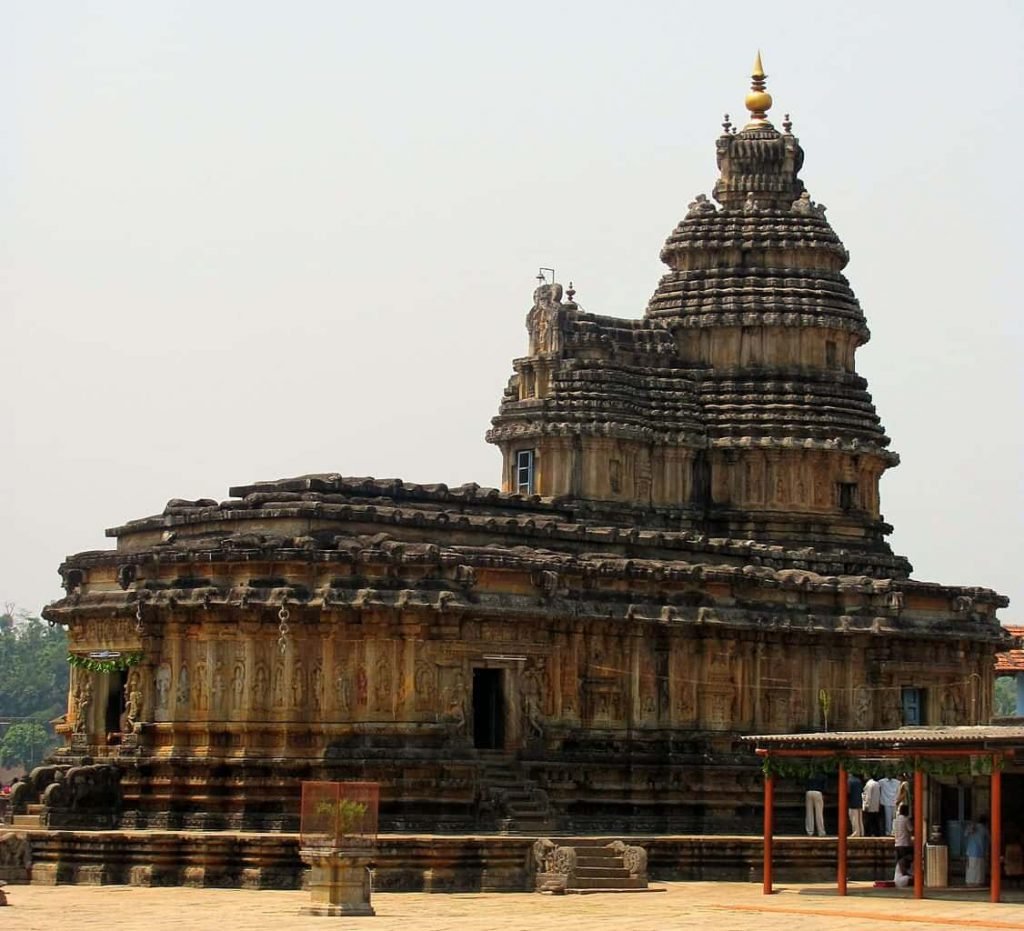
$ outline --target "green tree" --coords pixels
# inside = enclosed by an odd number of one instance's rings
[[[1002,676],[995,679],[994,698],[994,716],[999,717],[1014,716],[1016,706],[1016,682],[1014,677]]]
[[[48,722],[66,709],[69,675],[66,632],[60,627],[50,627],[36,617],[21,616],[10,606],[6,606],[0,617],[0,720],[29,719],[41,723]]]
[[[7,767],[20,765],[30,769],[41,761],[52,745],[52,738],[45,728],[37,723],[23,722],[12,725],[6,730],[0,743],[0,764]]]

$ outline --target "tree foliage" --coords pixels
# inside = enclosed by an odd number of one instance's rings
[[[66,709],[69,677],[66,634],[62,627],[52,628],[37,618],[27,616],[6,604],[0,614],[0,721],[10,722],[1,746],[8,747],[7,735],[16,730],[15,737],[9,739],[27,750],[15,762],[37,762],[51,749],[54,741],[47,723]],[[33,726],[39,727],[45,739],[41,746]]]
[[[27,770],[39,763],[52,745],[52,737],[42,725],[34,722],[22,722],[10,726],[4,733],[0,743],[0,765],[7,766],[23,765]]]
[[[1016,682],[1014,677],[1001,676],[995,679],[994,698],[994,716],[999,717],[1014,716],[1016,705]]]

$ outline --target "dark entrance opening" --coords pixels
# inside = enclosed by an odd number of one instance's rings
[[[107,735],[121,732],[121,720],[125,705],[125,689],[127,674],[124,670],[111,672],[109,676],[109,686],[105,714],[105,731]]]
[[[503,688],[503,669],[475,669],[473,673],[473,729],[474,747],[481,749],[504,749],[505,714]]]

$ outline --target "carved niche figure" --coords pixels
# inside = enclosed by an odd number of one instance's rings
[[[386,657],[381,657],[378,661],[375,668],[375,682],[374,686],[375,704],[377,710],[390,710],[393,684],[390,663]]]
[[[530,355],[558,353],[561,349],[562,337],[561,328],[563,308],[561,302],[563,290],[560,284],[543,284],[534,291],[534,305],[527,317],[527,326],[530,337]]]
[[[266,709],[269,682],[269,678],[266,665],[261,661],[256,664],[252,689],[252,707],[258,709]]]
[[[300,660],[296,660],[293,666],[292,680],[291,685],[291,707],[297,709],[302,708],[304,699],[304,670]]]
[[[436,667],[422,658],[416,662],[414,674],[415,705],[417,710],[430,710],[436,703]]]
[[[124,730],[131,732],[136,732],[140,729],[142,713],[142,692],[136,689],[129,692],[126,703],[125,718],[127,726]]]
[[[285,673],[283,661],[279,660],[275,663],[273,675],[273,706],[276,708],[284,708],[284,681]]]
[[[223,664],[219,661],[215,667],[213,678],[212,693],[212,706],[215,711],[222,712],[224,707],[224,700],[226,685],[224,675]]]
[[[234,668],[231,683],[231,702],[233,710],[239,711],[243,709],[244,703],[244,694],[245,668],[243,663],[237,663]]]
[[[942,693],[940,710],[943,724],[948,725],[965,725],[965,705],[963,691],[959,686],[949,686]]]
[[[639,501],[644,502],[648,501],[651,495],[652,483],[652,472],[650,458],[646,455],[637,456],[635,477],[634,484],[636,497]]]
[[[365,708],[368,702],[368,678],[365,666],[361,665],[357,668],[356,677],[356,701],[358,706]]]
[[[205,662],[200,661],[197,665],[194,678],[193,691],[194,707],[199,711],[207,711],[209,706],[209,699],[207,679],[207,667]]]
[[[125,687],[126,703],[126,712],[127,710],[127,702],[134,693],[137,699],[137,713],[131,722],[140,721],[144,713],[143,704],[144,704],[143,679],[138,668],[134,668],[130,673],[127,679]]]
[[[74,732],[80,734],[88,733],[88,720],[92,697],[92,684],[90,674],[82,674],[75,700],[75,715]]]
[[[466,715],[465,711],[466,691],[465,680],[461,671],[457,669],[450,674],[450,683],[442,692],[442,703],[445,714],[445,719],[451,726],[455,734],[460,736],[464,734],[466,729]]]
[[[538,661],[536,666],[527,667],[523,675],[522,697],[523,703],[523,717],[527,739],[542,739],[544,731],[543,716],[544,712],[543,703],[543,698],[546,688],[544,681],[544,668],[543,661]]]
[[[335,665],[334,673],[335,691],[338,710],[347,712],[351,710],[352,692],[352,687],[351,680],[345,668],[339,663]]]
[[[170,690],[171,676],[171,670],[169,664],[163,663],[158,668],[156,673],[155,682],[157,705],[158,712],[166,712],[168,709],[168,702]]]
[[[320,664],[315,664],[310,677],[310,697],[312,704],[314,710],[319,711],[322,707],[323,677]]]
[[[867,729],[871,727],[872,707],[872,703],[871,694],[868,688],[864,686],[858,686],[855,691],[854,700],[854,708],[855,726],[859,729]]]
[[[182,663],[179,670],[177,685],[176,702],[179,707],[188,707],[189,703],[190,688],[188,667],[186,663]]]

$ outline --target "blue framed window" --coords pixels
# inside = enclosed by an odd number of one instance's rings
[[[903,687],[901,691],[902,723],[907,726],[916,726],[924,724],[925,693],[923,689],[915,687]]]

